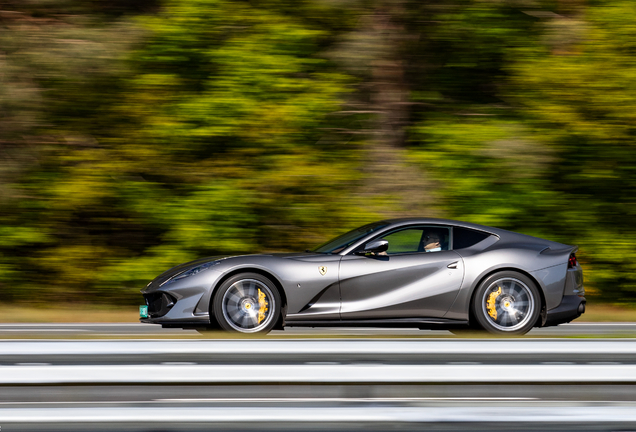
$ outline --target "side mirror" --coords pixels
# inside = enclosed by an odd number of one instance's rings
[[[388,240],[376,240],[370,242],[365,245],[363,249],[357,252],[357,254],[378,253],[388,250],[389,244]]]

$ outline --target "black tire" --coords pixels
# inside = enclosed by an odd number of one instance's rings
[[[228,331],[244,333],[268,333],[274,326],[278,320],[281,308],[281,298],[275,285],[269,278],[257,273],[241,273],[231,277],[224,282],[214,295],[212,310],[215,318],[221,328]]]
[[[534,282],[524,275],[513,271],[503,271],[494,274],[485,279],[476,290],[471,307],[473,315],[480,327],[489,333],[503,335],[523,335],[532,329],[537,321],[542,307],[540,294]]]

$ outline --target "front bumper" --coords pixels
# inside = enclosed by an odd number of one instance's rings
[[[207,290],[198,287],[176,291],[167,292],[163,291],[156,291],[148,293],[143,293],[145,302],[148,307],[148,317],[144,318],[140,318],[140,322],[145,323],[160,324],[165,327],[203,327],[210,324],[210,319],[208,311],[201,304],[201,300],[205,297]]]
[[[160,278],[156,279],[142,291],[145,303],[148,307],[148,318],[140,318],[140,322],[146,323],[159,324],[165,327],[204,327],[210,325],[209,307],[212,287],[216,286],[222,274],[210,269],[197,274],[168,284],[162,284]]]
[[[562,298],[561,304],[557,307],[551,310],[547,311],[546,321],[544,327],[557,325],[570,322],[579,317],[585,312],[586,302],[585,297],[577,295],[567,295]]]

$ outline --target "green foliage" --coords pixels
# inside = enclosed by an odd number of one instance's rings
[[[587,286],[595,293],[608,293],[607,300],[623,303],[634,297],[633,268],[636,230],[631,222],[635,209],[631,197],[635,186],[633,141],[634,129],[633,113],[636,108],[633,89],[635,72],[633,59],[634,27],[629,17],[634,13],[634,3],[618,1],[587,9],[582,13],[566,17],[555,14],[535,13],[540,19],[526,33],[503,29],[493,30],[492,21],[482,19],[502,11],[500,6],[477,2],[456,16],[471,23],[461,29],[472,34],[473,41],[484,41],[484,35],[495,37],[486,43],[489,54],[499,51],[499,55],[478,55],[479,60],[459,64],[471,71],[484,71],[479,62],[485,59],[497,73],[498,81],[488,106],[473,97],[470,107],[464,102],[462,115],[471,110],[475,115],[460,118],[446,114],[429,115],[414,127],[412,157],[442,182],[438,194],[451,215],[476,222],[512,229],[580,246],[579,254],[586,270]],[[480,51],[480,42],[471,43],[472,51]],[[453,58],[459,51],[452,50],[446,55]]]
[[[636,95],[635,90],[636,65],[633,60],[636,37],[636,28],[629,16],[636,11],[634,2],[617,1],[587,8],[580,18],[568,23],[566,45],[561,42],[555,46],[555,23],[548,27],[547,49],[538,52],[530,51],[510,69],[514,70],[514,84],[518,90],[516,97],[523,106],[529,122],[554,151],[556,157],[547,176],[551,188],[562,195],[559,216],[566,222],[562,236],[581,245],[581,254],[590,265],[590,280],[595,289],[609,293],[611,300],[624,302],[634,297],[636,290],[631,280],[636,254],[632,246],[636,240],[636,229],[632,223],[636,210],[632,197],[634,193],[636,157],[634,151]],[[562,17],[554,21],[568,21]]]
[[[405,1],[164,0],[92,2],[75,0],[38,0],[3,3],[0,66],[0,286],[4,301],[137,303],[139,289],[165,268],[203,256],[270,251],[303,250],[351,227],[389,215],[421,213],[494,225],[579,246],[588,286],[609,301],[627,303],[636,298],[636,265],[635,190],[636,34],[634,2],[619,0],[563,5],[548,1],[429,0]]]
[[[349,137],[328,132],[342,121],[331,114],[339,110],[354,81],[320,56],[332,32],[324,4],[319,9],[310,4],[291,12],[286,4],[191,0],[167,2],[158,13],[97,23],[91,15],[83,17],[84,28],[50,30],[52,52],[43,53],[47,46],[31,45],[16,49],[16,58],[29,58],[30,74],[40,87],[35,92],[48,98],[38,112],[47,120],[36,132],[53,135],[51,144],[39,146],[44,154],[14,185],[32,196],[28,199],[15,199],[19,207],[36,205],[27,218],[18,219],[7,212],[2,228],[13,234],[0,241],[0,250],[17,253],[23,258],[3,261],[3,280],[15,279],[4,291],[11,300],[27,300],[37,291],[55,296],[57,301],[138,302],[138,290],[165,268],[202,256],[312,247],[345,225],[379,216],[356,211],[346,192],[361,178],[354,169],[361,146]],[[72,43],[65,38],[74,31]],[[30,267],[34,272],[20,273]],[[309,18],[318,10],[317,19]]]

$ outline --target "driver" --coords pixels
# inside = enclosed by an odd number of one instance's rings
[[[441,246],[441,242],[440,235],[435,232],[427,232],[423,237],[422,242],[424,246],[424,252],[434,252],[442,250]]]

